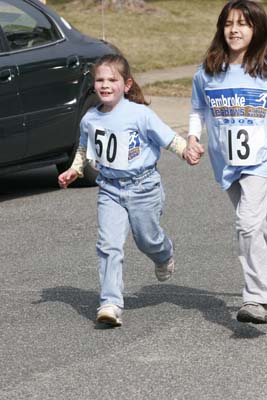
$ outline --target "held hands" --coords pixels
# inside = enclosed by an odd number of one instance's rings
[[[204,148],[202,144],[200,144],[195,136],[192,135],[188,137],[187,142],[187,146],[185,149],[183,153],[183,158],[191,165],[195,165],[199,163],[200,161],[201,156],[203,156],[204,152]]]
[[[58,176],[58,183],[61,188],[65,189],[73,182],[78,178],[78,173],[75,169],[69,168],[69,169],[65,171]]]

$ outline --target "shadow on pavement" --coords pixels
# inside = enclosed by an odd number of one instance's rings
[[[38,168],[37,169],[14,173],[9,175],[0,176],[0,202],[11,200],[17,198],[30,196],[37,195],[44,193],[48,193],[53,191],[60,190],[58,183],[58,174],[55,166],[48,167]],[[79,188],[90,187],[87,183],[82,180],[78,180],[68,187],[71,188]]]
[[[36,195],[46,192],[50,192],[56,190],[60,190],[57,181],[57,175],[55,167],[47,167],[45,168],[40,168],[32,170],[15,173],[9,175],[1,176],[0,179],[0,202],[7,201],[16,198],[29,196]]]
[[[228,329],[234,333],[230,336],[234,339],[250,339],[265,335],[265,332],[260,331],[253,325],[239,323],[236,319],[232,317],[231,312],[236,312],[239,307],[229,307],[222,298],[223,297],[233,298],[240,297],[240,294],[234,293],[230,293],[210,292],[205,290],[166,284],[164,285],[156,285],[146,286],[136,293],[136,298],[125,298],[125,308],[128,309],[160,304],[164,302],[175,304],[185,310],[190,309],[197,310],[202,313],[203,317],[208,321],[222,326]]]
[[[174,285],[163,284],[165,285],[152,285],[143,287],[141,290],[131,296],[125,295],[125,309],[129,310],[134,309],[157,305],[163,303],[169,303],[174,304],[185,310],[197,310],[202,313],[203,317],[209,322],[223,326],[232,332],[231,338],[236,339],[253,339],[265,334],[254,325],[238,323],[232,316],[230,312],[237,311],[237,307],[229,307],[221,297],[240,297],[240,294],[230,293],[211,292],[204,290]],[[45,302],[62,302],[71,306],[82,316],[90,320],[95,321],[95,315],[98,304],[99,296],[96,291],[84,290],[72,287],[55,287],[51,288],[43,289],[40,300],[33,304],[39,304]]]

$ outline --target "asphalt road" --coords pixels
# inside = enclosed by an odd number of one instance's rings
[[[65,191],[58,189],[56,169],[50,168],[18,174],[0,179],[1,238],[0,263],[0,400],[7,400],[209,400],[266,400],[267,393],[266,366],[266,325],[239,324],[234,317],[240,304],[243,281],[237,255],[237,246],[234,229],[234,213],[228,198],[214,183],[207,155],[199,167],[190,167],[168,152],[164,151],[159,165],[167,197],[162,224],[176,243],[176,272],[171,280],[162,284],[156,280],[151,262],[137,250],[131,236],[125,247],[125,308],[122,327],[115,329],[96,329],[94,322],[98,298],[98,278],[95,245],[97,231],[96,212],[97,188],[72,188]],[[178,125],[184,125],[175,103],[172,116],[177,112]],[[156,108],[159,103],[155,100],[152,104]]]

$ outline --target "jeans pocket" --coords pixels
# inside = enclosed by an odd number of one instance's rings
[[[158,172],[153,173],[153,174],[139,182],[134,189],[134,191],[139,191],[144,193],[148,193],[154,190],[159,189],[160,189],[161,184],[161,180],[160,176]]]
[[[107,182],[106,182],[105,178],[102,177],[104,176],[98,175],[96,178],[96,184],[100,187],[102,188],[106,186]]]

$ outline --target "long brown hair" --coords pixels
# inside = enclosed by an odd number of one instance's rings
[[[231,10],[235,9],[241,11],[248,25],[253,28],[253,36],[246,52],[244,56],[242,65],[246,73],[248,73],[253,77],[259,76],[262,77],[267,77],[267,23],[267,16],[262,6],[254,1],[250,0],[231,0],[224,6],[219,16],[217,23],[217,30],[209,48],[208,49],[204,59],[203,66],[205,70],[210,76],[227,70],[229,66],[229,49],[224,36],[224,30],[227,18]]]
[[[148,105],[149,104],[145,99],[141,89],[132,76],[129,64],[125,57],[120,54],[109,54],[103,56],[97,60],[94,66],[93,73],[94,75],[96,70],[99,66],[104,65],[114,66],[123,78],[125,83],[128,79],[132,79],[132,83],[131,87],[127,93],[125,93],[125,97],[130,101],[140,104]]]

